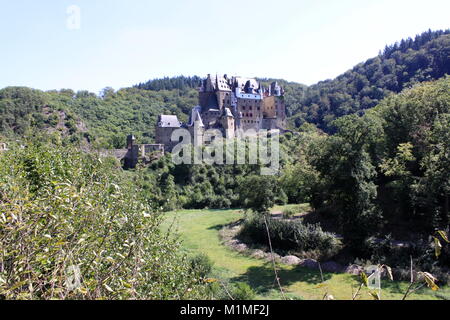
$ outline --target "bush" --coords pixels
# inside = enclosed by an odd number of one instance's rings
[[[206,254],[198,254],[190,259],[190,267],[193,272],[199,277],[203,279],[207,277],[211,272],[213,267],[213,263],[210,259]]]
[[[190,268],[186,257],[179,254],[179,243],[160,231],[160,216],[152,212],[136,185],[107,161],[101,161],[95,157],[74,149],[32,143],[23,149],[10,146],[9,152],[0,153],[0,298],[12,299],[172,299],[200,297],[203,289]]]
[[[243,282],[231,283],[226,280],[219,280],[219,282],[214,282],[209,285],[209,295],[211,299],[218,300],[228,301],[229,300],[254,300],[256,296],[255,292],[248,284]]]
[[[256,296],[256,294],[254,290],[246,283],[242,282],[237,282],[239,283],[234,284],[231,294],[235,301],[236,300],[254,300]]]
[[[292,208],[287,209],[283,210],[283,218],[286,219],[290,219],[294,217],[296,213],[297,214],[298,213],[296,209]]]
[[[326,257],[332,256],[337,253],[340,248],[339,242],[333,234],[323,231],[319,225],[306,225],[299,221],[292,221],[269,219],[268,222],[272,244],[274,249],[278,250],[302,252],[319,251],[321,256]],[[267,245],[267,233],[263,217],[252,216],[246,220],[238,236],[245,241],[260,245]]]

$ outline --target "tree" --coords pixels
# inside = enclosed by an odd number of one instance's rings
[[[255,176],[244,177],[240,184],[239,192],[244,209],[250,209],[259,214],[264,215],[268,215],[271,209],[275,204],[275,199],[280,191],[276,178],[271,176]]]
[[[334,123],[338,130],[336,135],[328,138],[316,158],[312,159],[312,163],[323,179],[323,190],[319,190],[315,197],[319,197],[322,201],[315,201],[316,209],[323,210],[336,218],[341,227],[345,242],[357,251],[361,250],[363,242],[369,235],[377,231],[377,226],[380,221],[381,213],[375,201],[377,196],[375,180],[377,174],[370,153],[377,141],[382,135],[381,123],[374,117],[367,117],[363,118],[353,115],[339,119]]]

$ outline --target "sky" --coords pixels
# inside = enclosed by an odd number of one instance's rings
[[[44,90],[67,88],[75,90],[87,90],[97,93],[104,87],[123,88],[151,79],[168,76],[220,74],[280,78],[310,85],[322,80],[331,79],[350,69],[355,65],[377,55],[387,45],[425,31],[450,28],[450,1],[446,0],[264,0],[257,1],[227,0],[100,0],[0,0],[0,88],[8,86],[26,86]]]

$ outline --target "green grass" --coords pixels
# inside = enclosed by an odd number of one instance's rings
[[[258,294],[258,299],[280,299],[281,296],[274,282],[274,274],[270,263],[242,255],[230,249],[222,244],[219,237],[219,232],[223,226],[243,218],[242,210],[187,210],[167,213],[163,224],[165,230],[172,226],[183,242],[183,249],[192,254],[202,252],[209,256],[214,263],[214,276],[234,282],[242,281],[248,283]],[[320,272],[304,268],[288,266],[280,266],[280,273],[281,283],[288,296],[302,298],[306,300],[317,299],[322,299],[326,289],[317,287],[321,282]],[[347,274],[324,273],[329,293],[339,300],[351,299],[352,289],[356,290],[358,283],[358,277]],[[408,283],[383,281],[382,299],[401,299],[408,285]],[[410,296],[409,300],[428,299],[440,299],[430,289],[426,288]],[[364,289],[361,299],[371,299]],[[449,294],[450,292],[447,287],[442,293]],[[273,210],[283,209],[279,207]]]

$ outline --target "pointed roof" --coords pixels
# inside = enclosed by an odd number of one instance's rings
[[[191,114],[189,124],[189,126],[194,126],[197,121],[199,126],[200,127],[204,127],[204,123],[203,122],[200,114],[201,108],[202,107],[198,106],[194,108],[193,107]]]
[[[235,118],[234,117],[230,109],[228,107],[224,109],[224,116],[229,117]]]

